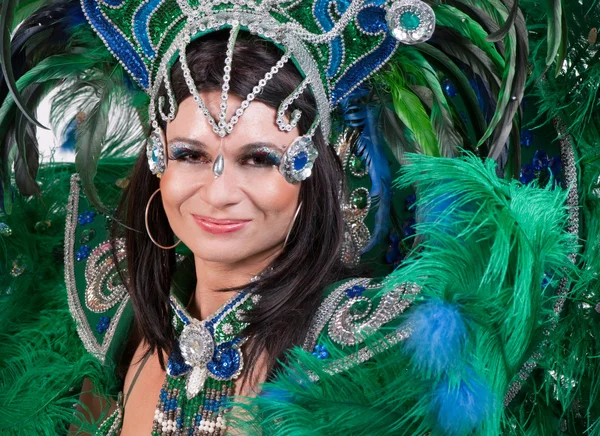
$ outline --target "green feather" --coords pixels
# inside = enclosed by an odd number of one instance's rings
[[[459,148],[463,147],[463,140],[457,133],[454,123],[451,109],[441,86],[439,78],[433,68],[417,50],[406,50],[405,54],[408,60],[415,64],[418,68],[423,79],[426,84],[425,90],[429,91],[428,95],[431,123],[434,129],[438,142],[440,156],[448,157],[452,157],[456,155]]]
[[[474,125],[475,131],[479,134],[483,134],[486,127],[486,123],[482,113],[479,107],[479,103],[477,97],[466,76],[448,56],[438,49],[429,44],[425,43],[415,47],[431,62],[435,62],[435,65],[441,68],[448,75],[450,79],[457,87],[459,93],[465,102],[466,109]]]
[[[438,219],[420,222],[416,231],[423,242],[387,280],[382,295],[406,282],[422,285],[422,292],[412,304],[414,309],[423,300],[435,298],[459,305],[461,313],[469,327],[469,338],[460,361],[454,362],[458,372],[469,365],[476,374],[483,376],[500,402],[510,381],[533,346],[544,337],[543,332],[550,320],[539,307],[551,307],[554,299],[541,290],[543,272],[562,277],[573,269],[568,255],[574,250],[574,238],[564,230],[567,215],[564,203],[566,193],[508,182],[497,177],[494,161],[489,160],[484,164],[477,156],[449,159],[410,154],[401,170],[399,187],[418,186],[417,209],[422,213],[429,210],[439,211]],[[339,374],[327,374],[341,356],[351,356],[361,346],[347,346],[339,350],[328,336],[327,325],[317,340],[331,351],[328,359],[317,359],[309,352],[296,348],[290,353],[289,366],[262,387],[262,395],[236,403],[245,413],[236,415],[237,407],[232,411],[234,423],[249,434],[324,435],[369,434],[440,434],[428,407],[440,378],[410,364],[411,356],[404,350],[402,342],[383,351],[375,346],[383,335],[395,330],[404,320],[401,315],[365,341],[367,348],[378,351],[374,357]],[[486,418],[473,434],[495,436],[501,433],[500,428],[510,422],[511,414],[499,405],[488,411]],[[239,424],[239,416],[247,419]]]
[[[565,40],[562,33],[563,27],[562,21],[563,16],[562,7],[562,0],[546,0],[545,3],[547,11],[548,41],[548,47],[546,59],[546,66],[550,66],[555,60],[562,66],[562,61],[556,59],[563,44]]]
[[[398,66],[392,64],[389,69],[384,75],[393,103],[394,109],[398,117],[406,127],[410,130],[423,153],[432,156],[439,156],[438,142],[429,117],[419,98],[406,86],[405,80]]]

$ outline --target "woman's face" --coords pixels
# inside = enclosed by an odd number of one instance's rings
[[[300,184],[289,184],[279,172],[278,164],[283,152],[300,133],[296,127],[291,132],[280,131],[275,122],[276,110],[256,101],[250,104],[230,134],[221,140],[216,134],[191,97],[180,103],[176,118],[167,125],[166,133],[168,161],[166,170],[160,182],[163,205],[172,230],[192,251],[196,257],[206,261],[230,264],[264,259],[281,250],[298,206]],[[213,116],[219,113],[220,92],[215,91],[200,94]],[[211,168],[219,153],[223,155],[225,165],[223,174],[216,179]],[[242,103],[239,98],[229,95],[227,120]]]

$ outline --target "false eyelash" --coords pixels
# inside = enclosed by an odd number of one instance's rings
[[[250,159],[262,160],[264,162],[259,164],[255,164],[255,166],[262,166],[266,167],[275,166],[279,166],[281,158],[278,153],[267,147],[262,147],[253,150],[241,157],[239,160],[240,163]]]
[[[169,146],[170,152],[167,159],[171,160],[191,160],[190,157],[197,159],[198,158],[204,157],[208,158],[204,152],[191,149],[186,145],[177,145],[179,144],[173,145],[173,144]]]

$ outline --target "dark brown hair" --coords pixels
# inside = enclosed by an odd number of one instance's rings
[[[285,352],[295,345],[301,345],[327,285],[342,278],[347,273],[340,259],[339,253],[343,235],[343,222],[337,193],[342,186],[343,174],[339,160],[318,129],[313,139],[319,154],[314,166],[312,176],[303,182],[300,191],[301,209],[293,227],[285,251],[275,259],[270,268],[256,284],[254,292],[263,296],[256,308],[247,315],[250,323],[244,333],[249,339],[245,346],[246,367],[253,369],[259,355],[266,351],[268,375],[272,376],[279,362],[285,362]],[[131,230],[126,230],[128,276],[136,320],[136,329],[149,345],[148,354],[157,351],[163,368],[162,350],[170,354],[175,340],[169,318],[169,298],[173,275],[176,267],[174,250],[162,250],[153,244],[144,231],[144,210],[150,195],[159,187],[159,181],[149,170],[145,153],[142,152],[136,163],[128,190],[121,203],[119,212]],[[229,92],[243,99],[284,53],[271,43],[241,32],[235,46]],[[220,90],[227,42],[229,32],[217,32],[189,44],[187,51],[188,66],[199,91]],[[285,98],[292,93],[302,78],[292,62],[287,62],[255,98],[275,110]],[[149,224],[155,238],[163,244],[172,244],[174,239],[163,208],[150,208]],[[302,134],[307,131],[316,115],[316,104],[310,91],[306,90],[288,110],[300,109],[303,115],[298,125]],[[178,62],[171,68],[171,83],[178,104],[190,96],[180,66]]]

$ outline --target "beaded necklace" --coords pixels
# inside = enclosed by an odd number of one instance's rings
[[[161,389],[152,427],[152,435],[176,435],[180,436],[213,435],[224,435],[226,429],[225,414],[231,406],[229,400],[234,393],[234,380],[238,378],[243,368],[243,356],[240,348],[246,340],[238,335],[247,325],[242,316],[257,303],[259,296],[245,290],[229,299],[220,309],[202,322],[192,318],[175,298],[170,299],[172,322],[178,340],[168,360],[165,380]],[[122,409],[105,421],[100,428],[99,434],[117,434],[121,423]]]

